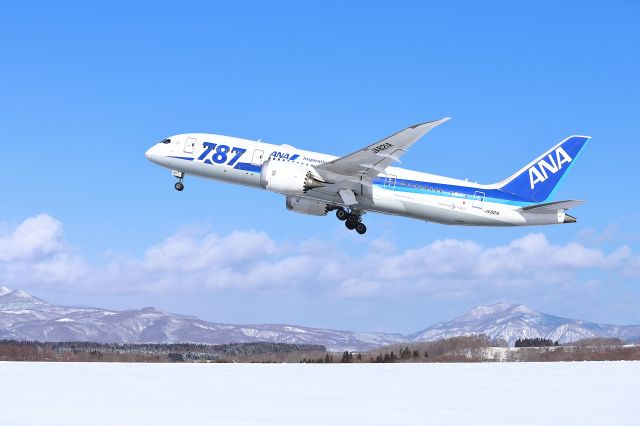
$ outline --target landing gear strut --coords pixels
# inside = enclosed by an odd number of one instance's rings
[[[355,230],[361,235],[365,233],[367,229],[365,225],[361,221],[361,213],[351,210],[351,208],[349,213],[348,211],[341,207],[336,210],[336,217],[340,220],[345,222],[345,227],[350,230]]]

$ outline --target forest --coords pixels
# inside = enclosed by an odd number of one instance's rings
[[[563,361],[640,360],[640,345],[626,345],[618,339],[591,338],[563,345],[544,339],[519,339],[514,347],[509,347],[503,342],[492,341],[483,335],[457,337],[435,341],[391,345],[363,352],[351,351],[329,351],[321,345],[290,344],[265,342],[212,345],[193,343],[155,344],[147,343],[125,344],[106,344],[86,342],[49,342],[0,340],[0,361],[98,362],[128,362],[155,363],[216,362],[333,364],[331,363],[439,363],[472,362],[538,362]]]

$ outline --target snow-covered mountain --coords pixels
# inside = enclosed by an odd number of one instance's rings
[[[390,333],[368,333],[322,329],[278,324],[250,325],[233,325],[208,322],[194,317],[168,313],[153,308],[119,311],[85,307],[73,307],[50,304],[21,290],[13,291],[0,286],[0,339],[18,339],[48,341],[84,341],[126,343],[158,343],[191,342],[218,344],[229,343],[267,341],[272,342],[325,345],[329,350],[344,351],[362,351],[377,347],[405,341],[405,335]]]
[[[429,341],[464,335],[484,334],[493,339],[503,339],[512,345],[518,337],[544,337],[564,343],[590,337],[617,337],[627,341],[640,341],[640,326],[623,326],[605,325],[558,317],[534,311],[522,305],[500,304],[476,307],[464,315],[449,322],[437,324],[426,329],[409,335],[390,333],[344,331],[278,324],[246,325],[234,325],[208,322],[195,317],[168,313],[152,308],[120,311],[86,307],[75,307],[50,304],[21,290],[12,291],[0,286],[0,339],[17,339],[47,341],[89,341],[109,343],[158,343],[191,342],[216,344],[263,341],[287,343],[325,345],[329,350],[342,351],[362,351],[391,344],[415,341]]]
[[[501,339],[506,341],[512,346],[518,338],[532,338],[541,337],[564,343],[595,337],[613,337],[628,341],[640,341],[640,326],[620,326],[595,323],[559,317],[535,311],[523,305],[515,304],[498,303],[493,305],[479,306],[451,321],[437,324],[409,336],[412,341],[430,341],[464,335],[484,334],[493,339]]]

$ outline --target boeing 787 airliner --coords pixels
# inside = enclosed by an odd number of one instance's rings
[[[398,162],[411,146],[432,129],[448,120],[447,116],[440,120],[414,125],[353,153],[340,157],[298,149],[288,145],[275,145],[232,137],[210,134],[193,133],[171,136],[154,145],[146,153],[146,157],[153,162],[169,169],[178,180],[174,188],[182,192],[184,175],[194,175],[268,190],[285,195],[287,209],[299,213],[322,216],[333,210],[348,229],[364,234],[367,228],[361,219],[366,212],[379,212],[446,224],[488,226],[510,226],[572,223],[577,220],[564,212],[582,203],[578,200],[550,201],[552,194],[590,137],[584,136],[569,136],[503,181],[486,185],[390,166],[393,162]]]

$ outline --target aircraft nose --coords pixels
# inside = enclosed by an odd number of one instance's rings
[[[161,147],[157,146],[159,145],[154,145],[145,152],[145,157],[152,162],[158,164],[161,162],[162,158]]]

